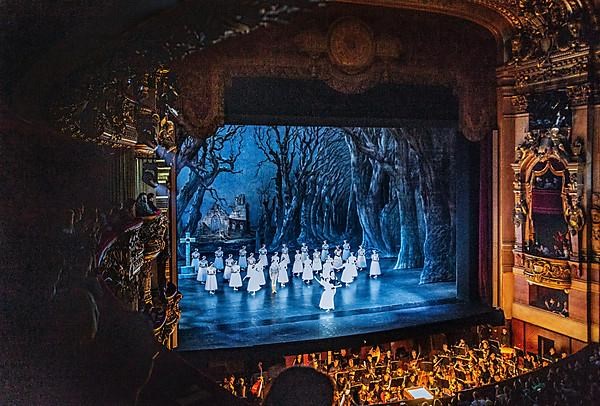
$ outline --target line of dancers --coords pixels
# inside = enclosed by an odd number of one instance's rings
[[[230,253],[226,259],[221,247],[216,250],[214,261],[210,262],[196,248],[192,254],[192,264],[197,274],[197,280],[205,285],[205,290],[213,295],[218,288],[217,273],[223,272],[223,281],[236,292],[243,287],[243,282],[248,279],[246,290],[253,295],[267,284],[263,269],[268,268],[272,294],[276,294],[278,285],[283,289],[289,282],[288,266],[292,264],[291,272],[294,277],[301,278],[306,285],[312,284],[313,278],[324,288],[319,307],[327,311],[334,310],[334,298],[337,287],[343,286],[338,283],[336,272],[341,272],[340,282],[347,287],[358,277],[358,272],[367,268],[366,250],[360,245],[355,256],[349,244],[345,239],[343,245],[335,247],[331,256],[330,247],[327,241],[323,241],[321,249],[314,249],[311,254],[309,247],[304,243],[295,251],[293,263],[291,262],[289,249],[286,244],[282,245],[281,249],[273,254],[269,263],[268,256],[268,251],[264,243],[258,251],[257,257],[252,253],[248,253],[245,245],[241,247],[237,261]],[[379,255],[376,250],[372,250],[370,259],[369,276],[375,279],[382,274],[379,262]],[[247,272],[243,279],[241,272]]]

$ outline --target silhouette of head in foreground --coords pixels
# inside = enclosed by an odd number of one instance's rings
[[[333,402],[334,389],[330,378],[324,374],[308,367],[295,366],[282,371],[274,381],[264,401],[263,406],[278,406],[282,405],[289,406],[331,406]]]

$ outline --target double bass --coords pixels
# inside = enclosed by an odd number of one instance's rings
[[[254,383],[251,389],[251,392],[255,397],[260,398],[262,397],[264,386],[264,380],[263,375],[262,362],[258,362],[258,367],[260,371],[260,375],[258,380]]]

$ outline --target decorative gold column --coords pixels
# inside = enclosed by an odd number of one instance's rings
[[[512,221],[514,204],[513,182],[514,178],[511,165],[514,160],[515,144],[523,138],[528,126],[529,117],[526,111],[527,106],[526,101],[513,93],[513,74],[508,69],[499,71],[497,76],[498,84],[498,110],[499,136],[495,146],[495,158],[498,162],[494,166],[494,230],[495,240],[493,249],[495,262],[494,273],[494,305],[502,307],[507,319],[512,319],[513,288],[514,280],[512,271],[513,263],[513,250],[515,242],[515,229]]]

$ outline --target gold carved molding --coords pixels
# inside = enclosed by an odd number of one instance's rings
[[[523,142],[515,148],[515,161],[511,166],[513,170],[513,187],[514,197],[513,220],[515,227],[515,249],[524,251],[528,245],[533,242],[535,233],[531,205],[533,182],[535,178],[550,171],[557,177],[562,178],[562,187],[560,191],[562,202],[562,211],[568,230],[571,235],[569,254],[575,258],[579,256],[580,233],[585,223],[585,215],[581,203],[583,190],[580,186],[580,178],[583,171],[583,142],[579,139],[572,140],[570,129],[551,128],[546,130],[537,130],[526,133]],[[540,168],[539,163],[545,164]]]
[[[522,259],[524,276],[529,283],[556,289],[568,290],[571,286],[571,268],[567,260],[551,259],[534,256],[527,254],[523,254]]]
[[[592,225],[591,224],[592,230],[591,229],[592,236],[591,242],[592,248],[593,258],[595,262],[600,262],[600,193],[593,193],[592,196],[591,221]]]
[[[239,43],[228,43],[203,55],[187,60],[172,69],[177,74],[181,100],[181,112],[186,121],[196,127],[195,136],[203,137],[213,133],[224,124],[225,115],[224,96],[226,87],[237,77],[266,77],[309,80],[321,80],[336,91],[347,94],[361,93],[379,84],[392,83],[401,84],[405,83],[447,87],[452,88],[460,103],[459,129],[471,141],[478,141],[491,134],[496,118],[493,108],[495,101],[494,76],[491,72],[489,82],[481,79],[481,66],[475,68],[473,58],[441,57],[439,62],[423,65],[423,58],[433,59],[445,45],[436,41],[431,48],[421,44],[404,44],[402,37],[396,37],[377,26],[377,22],[369,20],[368,28],[363,28],[364,23],[360,18],[343,15],[328,25],[309,23],[305,28],[291,27],[278,27],[246,37]],[[347,34],[355,44],[340,46],[337,51],[330,46],[337,41],[342,42]],[[364,56],[353,60],[349,48],[363,49]],[[363,32],[367,38],[362,41],[354,37]],[[489,66],[492,73],[495,61],[490,57]],[[338,35],[332,41],[332,34],[338,31]]]
[[[343,72],[347,74],[354,74],[362,71],[372,64],[376,54],[377,48],[373,32],[369,26],[357,18],[351,17],[343,17],[334,22],[329,28],[328,39],[328,53],[331,63]]]

